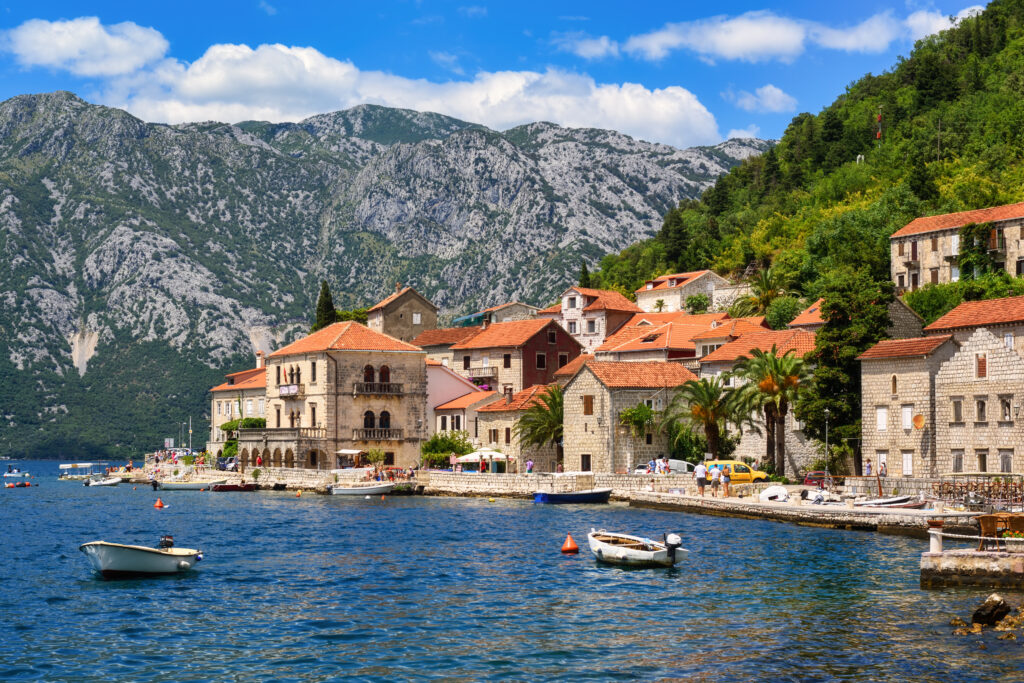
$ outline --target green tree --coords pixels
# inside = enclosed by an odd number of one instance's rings
[[[675,440],[683,439],[682,434],[686,431],[695,431],[702,434],[712,459],[717,459],[721,452],[722,441],[727,435],[728,423],[734,419],[735,414],[731,392],[723,385],[721,375],[688,381],[679,388],[667,405],[662,418],[662,424],[669,434],[675,434]]]
[[[310,328],[312,333],[327,326],[337,322],[338,316],[333,301],[329,286],[326,280],[322,280],[321,287],[316,307],[316,317],[314,325]]]
[[[685,305],[686,311],[691,314],[698,314],[705,313],[708,309],[710,305],[710,301],[708,295],[704,293],[697,293],[686,298]]]
[[[582,260],[580,270],[578,287],[588,288],[592,287],[591,277],[586,262]]]
[[[365,325],[368,320],[368,313],[369,307],[363,307],[349,310],[337,310],[336,320],[341,322],[352,321]]]
[[[765,321],[771,329],[777,330],[781,330],[786,328],[788,324],[794,320],[804,308],[804,304],[797,298],[792,296],[782,296],[775,299],[769,304],[765,317]]]
[[[543,447],[550,444],[555,446],[558,452],[558,460],[561,461],[561,447],[563,435],[564,395],[561,387],[556,384],[537,396],[537,402],[527,408],[515,423],[514,429],[521,446]]]
[[[665,299],[656,299],[654,306],[656,312],[662,312],[666,304]]]

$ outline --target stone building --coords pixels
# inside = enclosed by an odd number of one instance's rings
[[[1014,275],[1024,275],[1024,203],[917,218],[890,236],[891,262],[891,275],[899,293],[916,290],[925,284],[954,282],[959,280],[960,229],[969,224],[991,223],[988,249],[995,257],[997,266]]]
[[[896,298],[889,306],[890,325],[885,332],[888,337],[894,339],[905,339],[919,337],[923,334],[923,319],[900,298]],[[824,299],[820,298],[802,312],[792,321],[787,326],[791,329],[803,329],[813,333],[825,325],[821,310]]]
[[[709,270],[671,274],[648,280],[645,285],[635,292],[637,304],[641,310],[648,312],[665,312],[686,311],[686,298],[698,294],[706,294],[710,305],[715,299],[715,289],[730,287],[728,281]]]
[[[1024,296],[978,301],[965,301],[945,315],[926,327],[924,331],[926,335],[952,334],[958,342],[963,343],[979,328],[984,327],[1003,340],[1004,344],[1016,350],[1018,354],[1024,355]]]
[[[461,327],[473,326],[478,327],[482,325],[500,322],[508,322],[520,320],[526,320],[534,318],[540,309],[534,306],[520,302],[509,302],[494,306],[466,315],[456,318],[450,323],[454,326]]]
[[[438,431],[438,420],[435,411],[437,406],[462,397],[475,394],[479,396],[485,392],[464,377],[438,362],[427,359],[426,363],[427,389],[426,401],[427,411],[427,423],[430,427],[428,437]],[[439,431],[445,431],[450,428],[446,426]],[[454,429],[461,429],[465,427],[458,427]]]
[[[436,433],[451,431],[466,431],[471,438],[479,442],[481,438],[480,433],[477,409],[496,401],[504,402],[506,398],[492,390],[471,392],[435,406],[433,410],[435,416],[434,429]]]
[[[428,435],[425,351],[351,321],[330,325],[267,356],[266,375],[267,429],[240,429],[238,449],[244,467],[260,455],[265,466],[330,469],[351,464],[344,453],[378,449],[386,453],[386,464],[409,466],[419,461],[419,442]]]
[[[542,397],[549,389],[549,385],[534,385],[513,394],[502,396],[497,400],[476,408],[476,423],[471,431],[474,441],[481,446],[488,447],[499,451],[514,460],[508,471],[525,471],[525,462],[528,458],[534,460],[534,472],[555,472],[559,458],[558,449],[555,445],[547,444],[542,447],[529,446],[525,447],[521,444],[515,429],[517,420],[532,406],[540,403]]]
[[[692,370],[696,369],[697,348],[694,338],[729,317],[727,313],[691,315],[677,312],[672,313],[647,313],[637,314],[621,329],[609,338],[595,350],[596,359],[602,361],[679,361]]]
[[[642,309],[617,291],[592,289],[579,287],[571,287],[562,294],[560,303],[538,312],[536,316],[557,321],[569,334],[581,344],[584,353],[592,353],[609,336],[613,334]]]
[[[564,387],[567,382],[581,369],[583,365],[595,359],[595,356],[591,354],[581,354],[566,365],[558,369],[554,374],[554,381],[560,386]]]
[[[243,418],[262,418],[266,416],[266,371],[262,352],[257,352],[257,367],[226,375],[226,381],[210,390],[212,395],[210,416],[211,428],[206,450],[219,458],[222,454],[227,435],[221,428],[224,423]]]
[[[581,353],[580,344],[554,321],[545,319],[528,320],[489,324],[479,333],[450,347],[453,354],[451,368],[478,385],[507,394],[515,394],[527,387],[552,383],[554,371],[567,364]]]
[[[479,326],[461,327],[443,328],[424,331],[415,337],[410,343],[423,349],[427,354],[427,360],[436,361],[447,367],[451,367],[453,355],[451,349],[454,344],[467,340],[480,332],[483,328]]]
[[[658,362],[613,362],[591,361],[584,365],[564,387],[564,466],[567,471],[591,471],[601,473],[622,473],[631,471],[638,463],[646,463],[653,457],[668,457],[670,451],[667,435],[653,428],[635,439],[626,428],[620,425],[619,416],[622,411],[644,403],[656,411],[663,410],[677,387],[695,378],[694,374],[678,363]]]
[[[862,417],[861,459],[864,464],[870,459],[872,463],[872,474],[878,474],[880,466],[885,463],[888,476],[936,476],[941,468],[936,447],[936,435],[942,424],[936,409],[937,388],[936,379],[940,369],[959,348],[950,335],[880,341],[857,358],[861,361]]]
[[[369,309],[367,315],[367,327],[372,330],[393,337],[402,341],[409,342],[426,330],[431,330],[437,328],[437,308],[434,304],[410,287],[403,288],[396,284],[396,291]]]

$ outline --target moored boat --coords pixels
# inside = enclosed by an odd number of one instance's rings
[[[558,493],[542,491],[536,491],[534,494],[534,502],[548,504],[600,504],[608,502],[612,491],[612,488],[602,488],[571,492]]]
[[[255,483],[241,483],[231,484],[223,483],[221,484],[213,484],[210,488],[211,491],[218,492],[250,492],[258,490],[259,486]]]
[[[64,463],[59,465],[60,473],[57,479],[68,481],[89,479],[104,474],[109,463],[105,462],[88,462],[84,463]]]
[[[27,471],[14,470],[12,469],[2,475],[5,478],[28,478],[32,475]]]
[[[351,496],[370,495],[381,495],[389,493],[396,485],[391,482],[385,483],[376,483],[368,485],[345,486],[339,485],[330,486],[330,493],[333,495],[347,495]]]
[[[856,507],[890,507],[910,502],[911,496],[908,495],[904,496],[898,496],[853,502]]]
[[[168,480],[155,482],[157,488],[163,490],[198,490],[211,489],[213,486],[225,484],[227,480],[224,479],[213,481],[172,481]]]
[[[663,542],[628,534],[592,529],[588,536],[589,547],[597,560],[605,563],[637,567],[671,567],[685,559],[690,551],[681,547],[681,538],[675,534],[668,534]]]
[[[86,479],[83,483],[84,486],[116,486],[122,482],[122,478],[118,476],[112,476],[110,477],[91,479]]]
[[[163,536],[158,548],[96,541],[82,544],[79,548],[87,557],[95,570],[106,578],[146,575],[175,574],[191,570],[202,557],[202,550],[173,547],[173,537]]]

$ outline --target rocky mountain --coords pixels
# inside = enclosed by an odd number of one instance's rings
[[[294,336],[306,326],[321,277],[329,280],[338,306],[363,306],[379,300],[398,282],[413,285],[447,312],[458,313],[513,299],[545,305],[574,278],[582,258],[591,261],[656,232],[663,214],[680,200],[695,197],[732,166],[771,145],[761,140],[731,140],[716,146],[681,150],[605,130],[564,128],[540,122],[499,132],[441,115],[369,106],[312,117],[299,123],[196,123],[174,126],[146,123],[123,111],[89,104],[67,92],[15,97],[0,104],[0,245],[6,267],[0,274],[0,451],[62,457],[99,450],[112,455],[154,445],[156,437],[180,434],[182,422],[207,410],[206,391],[227,368],[249,367],[254,348],[268,349]],[[204,443],[206,424],[196,421],[194,443]]]

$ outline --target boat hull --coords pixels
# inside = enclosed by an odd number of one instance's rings
[[[258,485],[254,483],[238,484],[225,484],[215,484],[210,487],[210,490],[216,492],[250,492],[258,490]]]
[[[911,496],[897,496],[888,498],[876,499],[856,502],[853,504],[857,507],[882,507],[899,505],[905,503],[910,502]]]
[[[345,487],[341,486],[333,486],[329,489],[332,495],[362,496],[369,495],[382,495],[391,492],[396,485],[391,482],[368,486]]]
[[[665,544],[636,536],[601,531],[588,533],[588,544],[594,557],[600,562],[622,566],[641,567],[670,567],[680,563],[687,558],[689,551],[683,548],[676,548],[674,556],[670,557],[669,551]],[[626,547],[608,542],[611,539],[641,547]]]
[[[161,490],[198,490],[209,489],[217,485],[221,485],[226,483],[226,479],[221,480],[205,482],[185,482],[157,481],[157,488]]]
[[[81,545],[79,549],[86,555],[95,571],[107,578],[134,576],[178,574],[191,570],[201,558],[201,550],[182,548],[152,548],[96,541]]]
[[[609,501],[612,490],[610,487],[605,489],[594,489],[582,491],[561,493],[557,493],[538,491],[534,493],[534,502],[545,504],[601,504]]]
[[[115,486],[121,483],[122,481],[121,477],[108,477],[108,478],[93,480],[87,480],[85,484],[87,486],[93,487],[100,486]]]
[[[28,478],[32,475],[28,472],[8,472],[3,474],[3,478]]]

